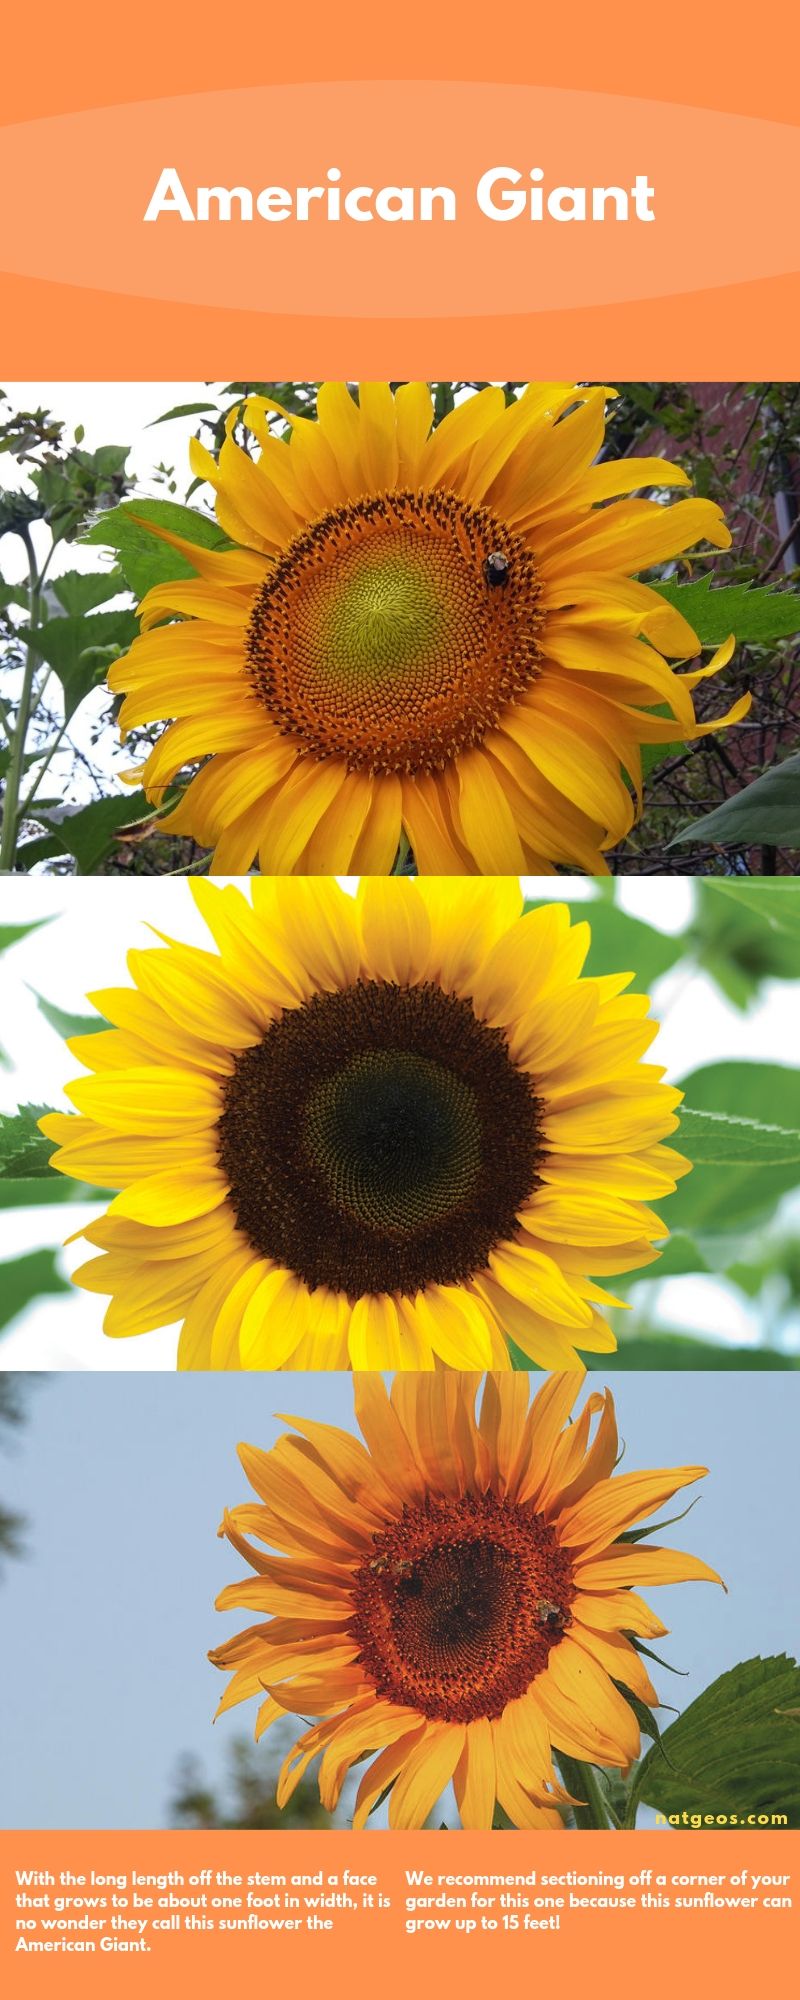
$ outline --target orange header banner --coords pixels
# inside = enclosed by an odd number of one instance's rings
[[[506,379],[553,374],[792,378],[798,372],[795,329],[800,298],[800,239],[792,221],[800,160],[800,123],[790,123],[777,81],[774,112],[758,90],[748,111],[739,68],[729,50],[711,85],[706,51],[695,36],[686,46],[682,85],[670,57],[640,43],[638,90],[616,16],[614,50],[597,51],[590,82],[580,60],[555,62],[551,38],[514,24],[503,22],[504,75],[497,76],[499,46],[488,22],[484,81],[467,75],[457,36],[449,38],[450,74],[432,33],[424,77],[392,81],[400,50],[390,58],[372,21],[346,74],[322,80],[324,61],[309,63],[313,81],[251,56],[243,83],[232,83],[233,62],[199,62],[192,46],[182,70],[161,26],[149,93],[130,95],[141,68],[89,55],[86,77],[67,66],[57,109],[52,88],[7,90],[0,142],[1,185],[13,192],[0,226],[4,375],[246,377],[273,376],[446,374]],[[184,38],[208,48],[209,24],[195,17]]]

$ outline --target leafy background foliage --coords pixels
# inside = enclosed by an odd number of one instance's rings
[[[114,703],[103,687],[109,664],[128,648],[135,631],[134,605],[151,584],[191,573],[183,557],[145,533],[133,513],[211,548],[225,545],[201,481],[185,481],[184,467],[154,462],[145,493],[127,468],[129,447],[115,444],[85,451],[80,426],[71,439],[49,410],[13,411],[7,399],[0,403],[0,446],[16,488],[0,495],[0,536],[15,537],[25,551],[28,579],[0,583],[0,641],[4,692],[0,706],[0,779],[7,791],[1,867],[65,873],[201,871],[208,859],[189,842],[161,834],[142,793],[125,792],[119,781],[159,732],[137,729],[122,750],[116,740]],[[754,707],[733,734],[649,749],[646,820],[610,859],[613,870],[629,873],[796,873],[800,868],[799,774],[800,770],[800,602],[796,590],[800,553],[800,387],[795,384],[624,384],[611,408],[604,456],[664,454],[684,462],[698,490],[724,504],[735,540],[729,554],[714,557],[713,578],[701,560],[665,565],[649,579],[682,608],[708,646],[737,632],[736,660],[724,679],[731,696],[753,687]],[[314,415],[317,383],[230,383],[155,417],[152,426],[183,419],[215,450],[246,393],[263,392],[296,413]],[[461,393],[483,383],[434,382],[436,421],[441,421]],[[90,552],[98,570],[62,569],[66,549],[75,544]],[[720,690],[701,687],[697,699],[701,717],[719,708]],[[237,424],[239,441],[249,448],[249,434]],[[506,384],[508,401],[521,385]]]

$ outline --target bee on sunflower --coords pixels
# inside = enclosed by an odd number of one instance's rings
[[[515,1828],[561,1828],[571,1805],[585,1803],[594,1765],[627,1771],[641,1750],[636,1704],[659,1705],[642,1653],[667,1631],[637,1589],[689,1580],[722,1581],[701,1559],[626,1534],[706,1470],[700,1466],[618,1474],[618,1429],[611,1391],[590,1394],[578,1419],[569,1421],[582,1381],[573,1373],[548,1377],[531,1402],[528,1375],[488,1375],[478,1413],[479,1376],[402,1374],[388,1391],[376,1374],[354,1377],[355,1409],[364,1444],[344,1430],[298,1417],[270,1452],[242,1445],[240,1459],[257,1498],[224,1513],[220,1531],[254,1573],[221,1591],[218,1609],[245,1608],[260,1621],[213,1650],[210,1660],[232,1676],[217,1713],[257,1698],[256,1737],[286,1715],[321,1718],[301,1732],[280,1773],[276,1797],[282,1806],[317,1756],[321,1803],[333,1812],[352,1766],[367,1760],[356,1796],[353,1825],[361,1828],[388,1790],[391,1828],[420,1828],[451,1781],[462,1826],[490,1829],[498,1806]]]
[[[183,1321],[177,1360],[183,1368],[507,1368],[510,1339],[537,1366],[575,1368],[579,1352],[612,1352],[616,1340],[600,1308],[617,1302],[595,1280],[651,1263],[667,1227],[648,1204],[669,1194],[689,1164],[668,1146],[681,1096],[644,1057],[657,1032],[646,996],[625,992],[633,975],[583,977],[591,930],[556,902],[526,912],[519,881],[369,880],[352,897],[335,883],[253,879],[248,890],[196,880],[191,889],[218,951],[171,942],[128,955],[133,984],[90,996],[112,1026],[68,1045],[93,1074],[66,1086],[78,1114],[48,1113],[41,1128],[57,1144],[52,1166],[86,1183],[119,1189],[105,1215],[82,1232],[101,1253],[74,1273],[76,1284],[111,1297],[104,1324],[109,1335],[124,1336]]]
[[[718,505],[692,496],[667,505],[632,494],[689,485],[679,465],[657,459],[596,460],[605,436],[606,388],[555,382],[529,385],[509,407],[497,386],[466,397],[436,426],[428,385],[362,383],[356,402],[343,382],[320,387],[315,421],[253,396],[234,414],[217,460],[195,439],[190,453],[193,472],[215,490],[217,520],[234,547],[212,552],[153,527],[187,559],[196,576],[154,586],[140,605],[142,634],[109,674],[124,731],[160,720],[170,722],[137,777],[156,804],[184,766],[203,764],[161,826],[213,850],[213,871],[315,874],[390,873],[407,842],[420,874],[545,874],[560,866],[607,873],[604,853],[627,835],[641,806],[641,745],[698,736],[741,719],[751,700],[746,694],[713,721],[697,721],[692,691],[730,661],[732,638],[704,665],[676,672],[700,655],[700,640],[678,610],[636,576],[705,543],[727,549],[731,538]],[[259,454],[251,458],[232,435],[240,413]],[[276,413],[289,427],[288,443],[269,429]]]

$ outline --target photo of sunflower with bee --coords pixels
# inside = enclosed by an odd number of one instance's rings
[[[3,1817],[16,1826],[272,1829],[355,1832],[502,1832],[535,1837],[523,1867],[559,1868],[560,1832],[796,1828],[800,1823],[800,1675],[788,1588],[797,1505],[795,1411],[783,1377],[729,1374],[588,1376],[580,1369],[544,1373],[434,1370],[277,1375],[128,1373],[124,1388],[96,1370],[20,1377],[20,1448],[3,1466],[2,1500],[28,1535],[2,1581],[15,1646],[15,1698],[3,1715]],[[122,1704],[126,1714],[124,1754],[108,1756],[108,1739]],[[56,1681],[51,1668],[54,1618],[62,1640]]]
[[[9,413],[0,435],[10,485],[0,509],[10,559],[4,591],[7,746],[0,869],[290,874],[465,875],[719,871],[733,851],[746,873],[797,870],[796,780],[800,718],[797,480],[800,394],[796,385],[388,382],[234,384],[150,417],[174,443],[176,464],[153,466],[151,442],[89,451],[44,409]]]

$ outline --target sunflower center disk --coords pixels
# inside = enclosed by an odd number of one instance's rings
[[[248,675],[254,689],[283,733],[299,737],[318,757],[342,756],[352,769],[409,773],[440,768],[460,751],[479,741],[501,712],[532,680],[539,664],[540,584],[532,551],[486,508],[473,507],[447,492],[415,493],[387,493],[330,512],[292,542],[261,588],[251,616],[246,645]]]
[[[459,1283],[484,1266],[494,1245],[516,1233],[516,1212],[538,1183],[540,1110],[530,1078],[513,1065],[502,1033],[477,1020],[469,1004],[435,987],[363,981],[341,992],[317,995],[270,1026],[261,1042],[236,1058],[217,1132],[218,1151],[238,1224],[258,1253],[288,1267],[312,1289],[321,1284],[355,1298],[371,1293],[415,1293],[431,1283]]]
[[[396,1524],[374,1538],[374,1553],[357,1572],[353,1589],[355,1612],[349,1628],[360,1648],[362,1662],[381,1697],[414,1707],[428,1718],[453,1722],[500,1715],[508,1702],[524,1694],[570,1622],[570,1605],[575,1594],[569,1557],[557,1544],[551,1528],[541,1517],[487,1492],[406,1510]]]

